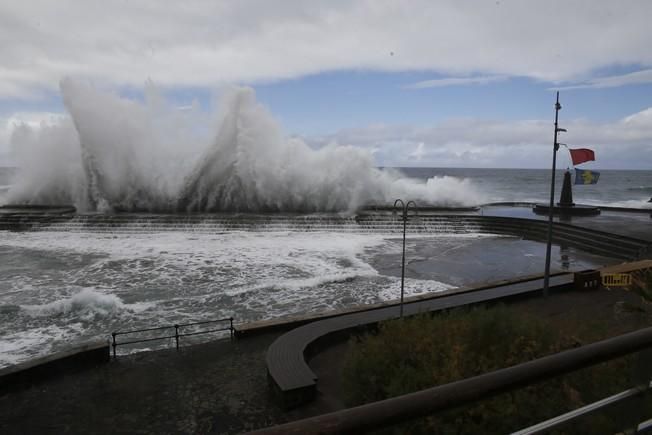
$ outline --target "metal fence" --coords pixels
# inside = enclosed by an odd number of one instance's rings
[[[233,317],[182,324],[176,324],[169,326],[165,326],[127,331],[117,331],[111,333],[112,339],[111,345],[113,350],[113,356],[116,357],[116,350],[117,346],[148,342],[158,340],[175,339],[176,349],[179,350],[179,339],[182,337],[196,336],[195,335],[226,331],[230,331],[230,338],[233,339],[235,330],[233,324]],[[171,331],[164,335],[149,337],[137,337],[129,339],[125,341],[118,341],[118,337],[145,333],[157,331]],[[189,328],[204,325],[209,325],[224,324],[228,321],[228,326],[209,329],[193,330],[190,332],[183,332],[183,328]]]

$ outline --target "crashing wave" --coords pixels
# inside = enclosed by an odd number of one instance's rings
[[[44,316],[69,315],[77,316],[83,319],[88,319],[98,316],[104,317],[126,311],[136,311],[147,307],[141,307],[126,305],[118,296],[103,294],[88,288],[85,288],[70,297],[42,305],[24,305],[20,307],[27,311],[30,315],[39,317]]]
[[[37,129],[22,126],[15,131],[12,140],[21,172],[8,194],[8,202],[27,204],[50,204],[73,203],[79,210],[174,211],[352,211],[369,203],[391,203],[397,197],[443,206],[473,205],[483,201],[469,181],[451,177],[434,177],[425,182],[403,178],[399,173],[376,169],[371,152],[359,148],[334,144],[315,150],[298,138],[285,139],[270,113],[257,101],[251,88],[235,88],[225,93],[213,130],[205,125],[212,125],[198,108],[182,111],[169,107],[150,84],[145,91],[145,101],[141,103],[98,90],[82,82],[66,79],[61,84],[63,99],[70,116],[53,125],[44,125]]]

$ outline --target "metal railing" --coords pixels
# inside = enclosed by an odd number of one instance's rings
[[[175,339],[177,351],[179,348],[179,338],[203,334],[225,331],[230,331],[230,339],[233,339],[235,330],[233,324],[233,317],[182,324],[176,324],[169,326],[165,326],[126,331],[117,331],[111,333],[112,339],[111,345],[113,350],[113,357],[116,358],[116,350],[117,346],[154,341],[158,340]],[[174,334],[170,334],[159,336],[135,339],[118,342],[117,337],[122,336],[147,332],[170,330],[174,328]],[[195,326],[222,323],[229,322],[228,326],[223,327],[184,333],[180,332],[180,329]]]
[[[629,399],[644,395],[652,388],[652,382],[647,382],[646,384],[634,387],[577,409],[544,421],[524,429],[512,433],[511,435],[531,435],[548,433],[553,430],[565,427],[577,420],[602,411]],[[649,430],[648,426],[652,425],[652,420],[647,420],[637,426],[636,433],[641,433]]]
[[[252,433],[269,435],[316,434],[331,434],[362,433],[434,414],[434,413],[481,400],[503,392],[508,392],[541,381],[646,349],[652,348],[652,327],[643,329],[516,365],[462,380],[391,398],[258,430]],[[617,395],[616,400],[642,394],[647,391],[650,384],[649,378],[641,385],[636,386],[634,390],[623,392],[622,397]],[[525,433],[537,433],[536,429],[530,432],[526,428]],[[641,426],[649,426],[648,422],[644,422]]]

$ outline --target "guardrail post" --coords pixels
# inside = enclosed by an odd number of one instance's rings
[[[113,332],[112,335],[112,342],[113,354],[114,360],[116,357],[116,349],[117,345],[116,340],[116,332]]]
[[[638,433],[638,425],[646,419],[646,400],[649,396],[650,376],[650,371],[649,367],[652,362],[652,349],[646,348],[638,352],[634,363],[633,372],[633,376],[636,386],[645,386],[645,391],[639,396],[635,398],[633,403],[626,408],[625,415],[630,419],[624,433]]]
[[[179,350],[179,325],[177,324],[174,325],[175,331],[176,349]]]

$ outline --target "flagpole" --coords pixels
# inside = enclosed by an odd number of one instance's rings
[[[549,292],[549,279],[550,273],[551,251],[552,238],[553,220],[554,196],[556,168],[556,153],[559,149],[558,138],[558,131],[566,131],[558,128],[558,113],[561,108],[559,101],[559,91],[557,91],[555,109],[555,126],[553,150],[552,170],[550,194],[548,227],[547,236],[546,255],[544,277],[544,284],[543,291],[544,297],[547,297]]]

